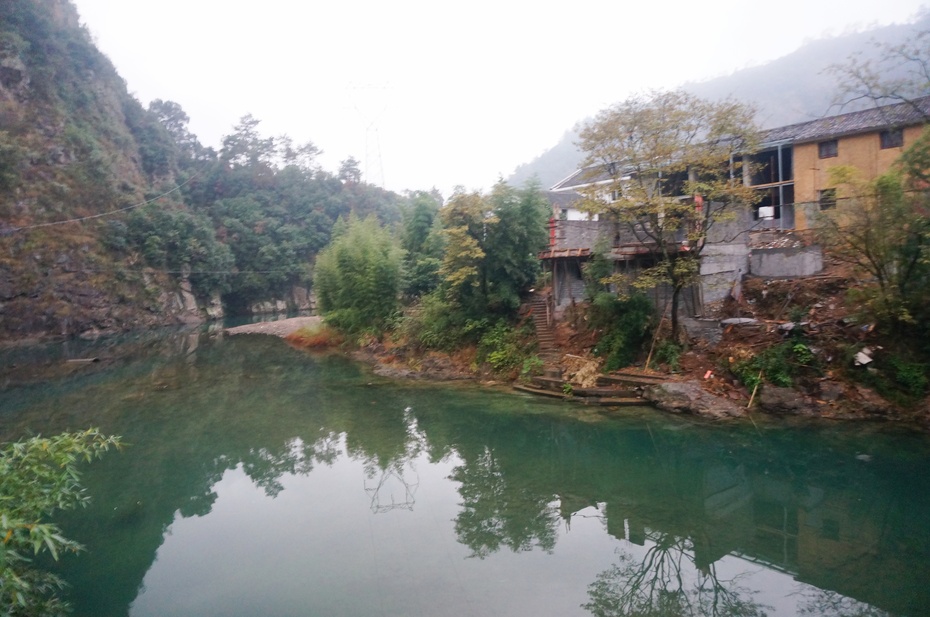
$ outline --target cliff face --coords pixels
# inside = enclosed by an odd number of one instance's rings
[[[170,164],[146,143],[145,137],[161,130],[129,92],[109,60],[95,48],[88,33],[80,26],[76,9],[66,0],[0,0],[0,340],[45,334],[68,335],[201,319],[201,310],[170,276],[145,269],[141,259],[107,244],[117,218],[106,213],[135,206],[175,182]]]

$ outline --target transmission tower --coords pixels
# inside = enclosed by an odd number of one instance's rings
[[[359,117],[363,129],[365,149],[363,168],[365,179],[369,183],[384,187],[384,173],[379,130],[379,123],[389,108],[389,96],[391,88],[389,84],[362,84],[350,83],[347,87],[347,96],[351,105]]]

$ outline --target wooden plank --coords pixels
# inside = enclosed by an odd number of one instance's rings
[[[598,377],[598,386],[617,385],[654,385],[664,383],[669,379],[664,377],[620,375],[603,375]]]
[[[635,397],[636,393],[632,390],[624,388],[610,387],[589,388],[573,387],[573,393],[575,396],[586,397],[612,397],[616,398]]]
[[[647,407],[651,405],[645,400],[641,398],[611,397],[603,397],[601,398],[590,398],[580,399],[587,405],[607,406],[628,407],[632,406]]]
[[[545,389],[535,388],[519,384],[514,384],[513,389],[522,392],[555,398],[565,399],[566,397],[563,393]]]
[[[564,382],[561,378],[538,376],[532,378],[532,383],[541,388],[557,391],[563,393]]]

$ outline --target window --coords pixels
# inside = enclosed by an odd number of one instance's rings
[[[837,140],[830,140],[828,141],[820,142],[818,145],[818,153],[820,159],[836,157],[838,156],[838,144]]]
[[[880,145],[881,149],[898,148],[903,146],[903,131],[900,129],[891,129],[880,132]]]
[[[819,204],[820,210],[834,209],[837,203],[836,190],[835,188],[830,188],[819,191]]]
[[[766,220],[770,221],[782,219],[782,214],[783,206],[791,206],[794,202],[794,184],[784,184],[782,185],[760,190],[761,196],[757,204],[754,206],[753,213],[754,220]]]
[[[750,167],[750,185],[754,186],[785,182],[793,180],[792,159],[792,148],[788,146],[781,146],[777,148],[758,153],[752,155],[748,163]]]

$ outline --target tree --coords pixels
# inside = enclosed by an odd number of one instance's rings
[[[228,246],[218,241],[211,223],[205,216],[191,213],[183,209],[149,206],[132,211],[125,230],[127,244],[140,248],[147,264],[153,267],[163,268],[184,278],[188,278],[198,296],[205,298],[216,292],[226,292],[229,287],[229,273],[234,267],[234,255]],[[116,227],[111,225],[108,242],[114,243]]]
[[[477,192],[468,193],[457,189],[441,212],[444,239],[446,247],[440,270],[445,296],[451,301],[462,306],[469,312],[476,312],[484,308],[484,304],[480,299],[481,276],[481,266],[486,255],[482,245],[486,235],[487,226],[492,225],[496,222],[483,196]]]
[[[161,99],[156,99],[149,103],[148,110],[160,123],[170,135],[181,152],[192,159],[201,147],[195,135],[190,132],[188,127],[189,121],[189,116],[178,103],[171,101],[165,101]]]
[[[585,207],[591,212],[614,218],[651,252],[656,265],[640,270],[634,281],[635,286],[646,289],[666,283],[671,289],[671,321],[673,337],[678,335],[678,316],[681,290],[698,280],[700,255],[713,225],[733,216],[734,207],[747,208],[756,201],[758,195],[743,183],[740,155],[753,151],[758,140],[753,107],[733,101],[710,102],[681,91],[636,96],[603,110],[581,130],[579,143],[592,181],[601,177],[605,179],[586,190]]]
[[[435,289],[439,283],[439,272],[443,251],[439,213],[441,202],[435,195],[423,192],[417,192],[410,196],[410,207],[405,213],[405,220],[401,238],[402,246],[405,251],[405,273],[404,294],[412,298],[421,296]]]
[[[338,176],[341,182],[345,184],[355,185],[361,182],[362,174],[360,167],[360,162],[352,156],[341,162],[339,169]]]
[[[547,201],[533,180],[520,189],[515,189],[501,180],[493,188],[488,200],[497,222],[488,228],[485,245],[486,256],[483,265],[484,294],[489,308],[496,312],[514,312],[519,307],[521,298],[534,283],[540,271],[538,252],[547,245],[547,233],[546,222],[551,211]]]
[[[905,103],[920,113],[928,123],[919,137],[907,146],[891,171],[870,182],[863,181],[852,168],[844,167],[831,169],[831,178],[841,198],[837,208],[821,213],[819,239],[834,258],[852,264],[865,279],[853,292],[862,299],[860,305],[871,317],[888,325],[912,346],[914,342],[923,340],[930,327],[930,199],[926,190],[930,184],[930,118],[921,100],[930,90],[930,30],[916,32],[897,45],[875,43],[880,52],[877,61],[862,60],[861,55],[853,55],[844,63],[829,68],[840,82],[836,101],[840,105]]]
[[[84,431],[63,434],[48,438],[34,437],[10,444],[0,450],[0,533],[4,537],[0,549],[0,604],[5,615],[63,615],[67,608],[54,594],[65,585],[60,578],[51,573],[35,569],[29,556],[47,552],[56,560],[62,552],[78,552],[83,548],[76,542],[62,536],[59,526],[43,521],[55,512],[86,505],[89,498],[80,484],[79,462],[96,459],[109,449],[120,447],[120,438],[113,436],[104,436],[96,428]]]
[[[255,172],[266,171],[273,167],[277,153],[274,137],[262,137],[257,130],[260,120],[254,118],[250,113],[240,119],[232,134],[223,137],[221,157],[234,167],[249,167]]]
[[[332,242],[317,257],[314,279],[319,304],[327,322],[346,332],[353,333],[368,332],[379,335],[383,332],[387,321],[397,308],[401,279],[402,251],[397,245],[389,232],[380,226],[374,217],[359,220],[352,217],[349,221],[345,232],[333,238]]]
[[[863,278],[855,290],[862,300],[860,305],[871,317],[905,332],[922,321],[925,327],[930,316],[926,307],[930,297],[930,200],[924,190],[907,190],[913,178],[900,163],[898,168],[871,181],[861,181],[855,169],[844,166],[831,168],[831,180],[840,192],[840,207],[820,213],[818,231],[819,240],[833,258],[853,265]],[[923,143],[918,142],[905,151],[906,156]]]
[[[277,138],[279,146],[279,155],[285,166],[293,166],[301,170],[312,172],[317,170],[316,158],[323,152],[316,145],[309,141],[302,145],[295,146],[292,139],[288,135],[283,135]]]
[[[910,104],[926,117],[924,110],[915,103],[917,99],[926,95],[930,89],[930,31],[925,30],[916,32],[899,44],[873,43],[879,50],[877,59],[863,59],[861,53],[852,55],[843,63],[831,65],[827,70],[839,80],[839,87],[835,103],[840,107],[865,103],[876,106],[902,102]]]
[[[532,286],[539,268],[537,254],[546,244],[546,221],[548,207],[537,186],[531,183],[520,189],[515,189],[500,180],[488,195],[457,191],[442,210],[446,249],[440,273],[448,290],[473,317],[488,315],[511,316],[518,307],[521,297]]]

